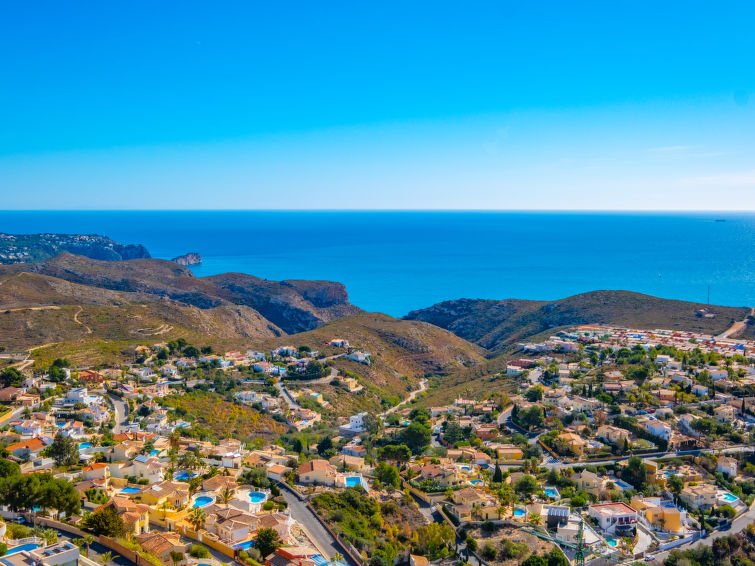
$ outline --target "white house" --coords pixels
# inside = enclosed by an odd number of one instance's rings
[[[622,531],[626,532],[632,530],[637,523],[638,515],[636,510],[625,503],[619,502],[609,503],[591,505],[588,510],[589,516],[597,520],[600,528],[604,533],[614,534]]]
[[[364,418],[367,414],[366,411],[358,414],[354,415],[349,418],[349,423],[341,426],[339,430],[341,434],[352,436],[365,432]]]
[[[347,354],[347,358],[352,360],[366,365],[370,365],[370,360],[371,354],[359,351],[354,351]]]

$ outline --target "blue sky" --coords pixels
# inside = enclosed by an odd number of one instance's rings
[[[364,3],[177,2],[4,3],[0,24],[0,207],[11,209],[209,208],[550,209],[755,209],[755,34],[751,32],[755,3],[700,3],[516,2],[466,3],[433,1]]]

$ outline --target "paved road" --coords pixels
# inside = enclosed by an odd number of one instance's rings
[[[281,396],[288,405],[291,410],[295,410],[301,408],[295,401],[288,391],[279,380],[275,384],[275,386],[278,390]]]
[[[295,495],[285,486],[281,486],[281,492],[287,504],[291,515],[295,520],[303,525],[316,541],[322,551],[326,553],[330,559],[337,553],[343,554],[337,546],[331,535],[322,525],[311,510]],[[352,565],[351,559],[345,554],[344,561]]]
[[[122,431],[128,423],[126,419],[128,412],[128,404],[122,399],[114,395],[110,394],[109,397],[110,398],[114,408],[116,425],[113,432],[118,433]]]

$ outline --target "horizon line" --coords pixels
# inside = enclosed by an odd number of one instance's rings
[[[447,213],[451,212],[460,213],[632,213],[649,214],[654,213],[683,214],[688,213],[712,215],[719,214],[755,214],[755,209],[736,210],[730,209],[602,209],[572,209],[518,208],[514,209],[498,208],[483,209],[445,208],[322,208],[301,209],[281,208],[173,208],[169,209],[157,208],[80,208],[20,209],[0,209],[0,213],[91,212],[243,212],[284,212],[288,213],[327,212],[399,212],[414,213],[418,212],[439,213]]]

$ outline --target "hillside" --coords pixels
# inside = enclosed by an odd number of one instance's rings
[[[46,260],[62,252],[67,252],[101,260],[114,261],[139,258],[149,258],[150,255],[144,246],[136,244],[122,244],[103,236],[95,235],[67,234],[12,234],[0,233],[0,264],[11,264],[35,262]]]
[[[337,318],[362,312],[349,303],[345,287],[339,283],[323,281],[271,281],[244,274],[226,274],[200,278],[195,276],[189,269],[170,261],[151,259],[137,259],[126,261],[99,261],[82,256],[63,253],[41,263],[0,266],[0,279],[22,272],[40,274],[70,283],[74,283],[92,288],[95,295],[101,290],[117,291],[142,300],[146,297],[165,298],[186,306],[208,309],[224,306],[244,306],[255,310],[272,325],[288,333],[310,330]],[[44,292],[36,297],[38,305],[54,304],[44,296]]]
[[[43,357],[65,355],[76,361],[96,361],[104,357],[118,359],[129,346],[184,337],[200,344],[209,344],[219,347],[244,345],[248,340],[283,335],[283,331],[250,307],[225,304],[205,310],[155,295],[121,292],[87,286],[36,273],[21,272],[0,277],[0,344],[8,351],[19,351],[54,343],[35,354]]]
[[[610,324],[620,326],[651,329],[655,328],[682,329],[713,334],[717,334],[727,329],[734,321],[744,319],[749,312],[748,308],[713,306],[689,302],[664,299],[626,291],[593,291],[555,301],[497,300],[485,300],[463,299],[441,302],[428,308],[411,312],[404,318],[408,320],[419,320],[439,326],[496,354],[512,344],[548,330],[576,324]],[[709,312],[715,314],[715,318],[704,318],[697,315],[697,310],[708,307]]]
[[[406,397],[409,391],[417,389],[421,378],[427,375],[447,376],[485,363],[482,349],[436,326],[417,321],[406,321],[375,313],[366,313],[341,319],[309,332],[266,341],[265,348],[281,345],[308,346],[332,356],[343,353],[341,349],[328,347],[327,342],[336,337],[348,340],[352,347],[371,354],[374,363],[369,366],[343,358],[338,358],[328,362],[343,375],[355,375],[366,390],[358,394],[349,393],[342,389],[322,384],[309,387],[318,391],[337,408],[337,414],[351,414],[355,411],[379,408],[382,399],[395,402]]]

